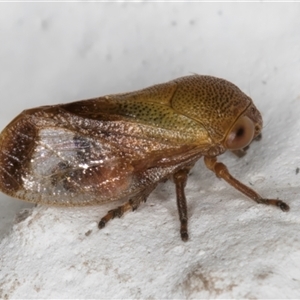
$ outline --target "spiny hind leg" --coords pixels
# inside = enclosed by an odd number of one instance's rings
[[[151,192],[155,189],[156,185],[156,184],[144,190],[140,193],[136,195],[136,196],[129,199],[129,201],[118,207],[109,211],[108,212],[100,221],[98,225],[99,229],[100,229],[104,228],[107,222],[115,218],[116,217],[121,218],[125,212],[130,211],[135,211],[139,206],[141,202],[146,202],[147,199]]]
[[[187,181],[189,172],[192,167],[193,167],[194,163],[191,163],[191,164],[179,170],[173,174],[173,180],[175,184],[176,190],[177,206],[179,215],[180,225],[180,232],[181,238],[184,242],[188,240],[188,221],[187,206],[185,194],[185,188]]]

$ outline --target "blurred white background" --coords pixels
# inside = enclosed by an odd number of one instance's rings
[[[265,126],[262,141],[253,144],[245,158],[238,159],[229,154],[222,155],[221,160],[226,163],[231,173],[263,195],[286,200],[292,210],[286,214],[273,207],[259,206],[220,181],[199,162],[193,170],[186,190],[189,206],[190,242],[184,243],[180,240],[178,219],[173,185],[169,183],[159,186],[146,203],[135,212],[113,221],[103,231],[98,231],[96,222],[116,203],[94,208],[69,209],[38,207],[29,212],[29,217],[20,223],[14,222],[14,217],[22,208],[32,206],[0,194],[0,233],[2,240],[0,247],[0,298],[173,298],[300,298],[300,242],[298,237],[300,218],[299,175],[295,173],[300,164],[300,83],[300,3],[256,3],[12,3],[0,3],[0,125],[1,129],[22,110],[36,106],[61,103],[113,93],[126,92],[194,73],[223,77],[237,85],[252,98],[264,117]]]

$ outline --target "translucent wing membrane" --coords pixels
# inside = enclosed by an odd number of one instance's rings
[[[112,154],[117,152],[109,143],[99,139],[92,139],[73,132],[66,129],[56,128],[40,130],[37,139],[28,168],[27,172],[23,177],[24,190],[25,194],[31,193],[30,197],[43,197],[42,203],[47,199],[52,202],[78,202],[94,201],[101,202],[108,198],[116,198],[121,194],[123,189],[127,189],[131,183],[132,177],[129,163],[122,162],[121,158]],[[97,195],[97,199],[90,199],[93,195]]]
[[[143,191],[147,186],[155,184],[174,170],[178,165],[189,157],[189,151],[183,152],[183,147],[188,150],[187,146],[176,143],[176,139],[161,141],[156,141],[154,135],[160,134],[151,127],[144,125],[137,128],[127,121],[105,121],[88,119],[73,115],[57,107],[47,107],[38,111],[28,111],[13,121],[9,127],[10,133],[2,136],[11,139],[18,137],[18,146],[11,140],[2,143],[1,155],[2,165],[1,177],[9,178],[6,182],[18,181],[14,189],[10,187],[10,195],[32,202],[62,205],[84,205],[129,198]],[[22,148],[27,158],[21,161],[20,155],[16,147]],[[191,147],[191,158],[195,154]],[[34,131],[27,130],[34,127]]]

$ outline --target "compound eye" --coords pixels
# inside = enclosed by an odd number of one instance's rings
[[[246,116],[241,116],[234,125],[231,129],[230,131],[227,135],[225,141],[225,147],[230,150],[235,150],[242,149],[248,145],[250,144],[253,139],[255,131],[255,127],[253,121]]]

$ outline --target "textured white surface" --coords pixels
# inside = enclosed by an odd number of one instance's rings
[[[62,208],[36,207],[12,225],[13,216],[25,204],[1,194],[0,291],[0,298],[253,298],[300,298],[300,242],[299,238],[300,214],[300,173],[296,175],[296,168],[300,167],[300,34],[300,4],[258,3],[172,3],[130,3],[14,4],[0,3],[0,10],[0,104],[0,123],[1,129],[23,109],[48,104],[64,102],[106,94],[133,90],[193,73],[213,75],[230,80],[251,96],[264,117],[265,126],[262,141],[252,144],[246,157],[239,159],[230,154],[224,154],[220,158],[235,176],[264,196],[284,199],[292,209],[286,214],[278,209],[255,204],[218,179],[199,162],[192,171],[186,190],[190,217],[189,224],[190,240],[185,244],[179,237],[179,224],[172,183],[161,184],[138,210],[112,222],[102,231],[97,230],[97,220],[117,203],[97,207],[77,208]]]

